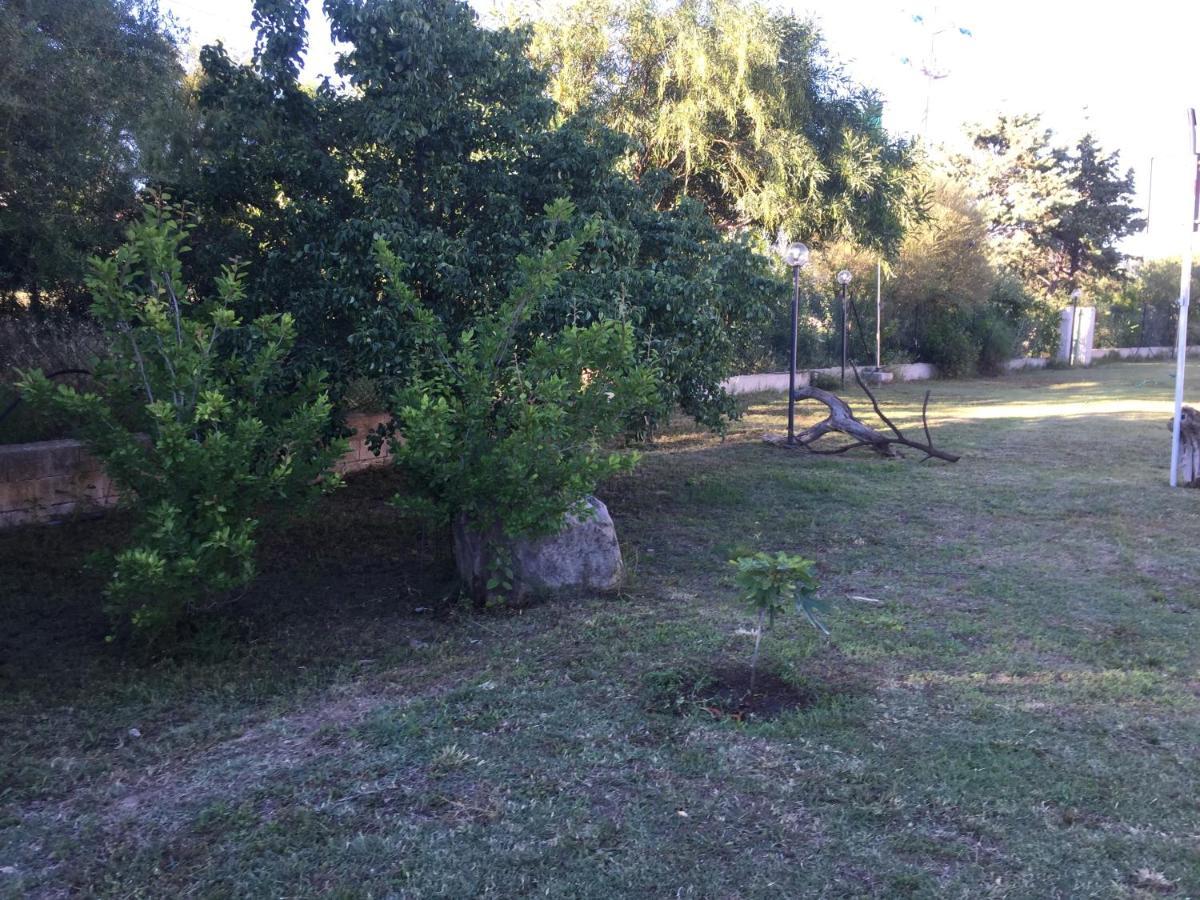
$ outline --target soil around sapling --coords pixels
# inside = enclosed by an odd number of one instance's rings
[[[655,670],[644,675],[640,697],[647,712],[656,714],[695,715],[738,721],[768,721],[788,713],[828,707],[863,694],[862,686],[835,673],[829,681],[821,674],[789,678],[775,669],[759,667],[756,677],[747,663],[728,661],[707,667],[687,666]]]

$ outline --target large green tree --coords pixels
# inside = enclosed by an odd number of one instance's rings
[[[773,234],[780,226],[809,241],[846,239],[877,248],[894,249],[920,205],[911,147],[888,136],[880,124],[881,102],[875,93],[849,80],[830,58],[813,24],[774,11],[756,0],[579,0],[560,12],[537,20],[532,53],[551,73],[549,92],[566,114],[587,110],[634,141],[626,165],[636,177],[659,168],[671,177],[660,199],[667,205],[682,195],[699,199],[718,222],[730,229],[754,226]]]
[[[237,64],[219,47],[205,47],[199,101],[202,129],[200,180],[188,191],[200,214],[196,256],[202,264],[236,256],[247,261],[248,295],[296,316],[300,360],[326,368],[341,382],[360,374],[388,380],[406,375],[416,352],[410,327],[379,281],[372,248],[377,237],[388,241],[404,270],[406,283],[454,336],[512,292],[519,257],[545,242],[544,208],[556,199],[570,199],[582,215],[599,221],[599,232],[520,336],[528,341],[567,325],[609,317],[631,321],[644,352],[654,355],[664,371],[664,402],[678,402],[700,419],[715,425],[734,408],[719,384],[728,371],[736,337],[768,313],[764,262],[740,242],[726,240],[695,203],[663,202],[663,179],[632,180],[617,170],[628,140],[574,116],[560,122],[543,75],[527,57],[528,29],[482,29],[468,4],[454,0],[325,0],[334,38],[345,47],[337,65],[339,83],[305,87],[296,80],[306,34],[300,0],[258,0],[254,11],[260,37],[252,64]]]
[[[988,219],[991,242],[999,263],[1019,276],[1029,288],[1047,296],[1063,296],[1082,282],[1117,275],[1123,258],[1117,243],[1143,226],[1132,201],[1134,189],[1132,170],[1121,171],[1118,152],[1104,153],[1092,135],[1085,135],[1072,147],[1054,145],[1053,134],[1036,115],[1003,116],[990,125],[970,128],[972,151],[957,160],[959,171],[972,187]]]
[[[161,177],[181,147],[184,105],[180,94],[183,76],[174,36],[152,3],[135,0],[8,0],[0,3],[0,306],[11,302],[17,294],[27,294],[32,304],[82,298],[86,257],[111,250],[119,242],[127,215],[136,209],[136,190],[148,180]]]

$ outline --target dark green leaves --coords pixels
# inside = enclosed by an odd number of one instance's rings
[[[776,615],[786,610],[790,602],[794,604],[795,612],[804,615],[811,624],[825,635],[830,633],[817,614],[828,610],[827,602],[819,599],[815,595],[819,584],[816,578],[814,561],[780,551],[774,554],[762,552],[740,557],[731,561],[735,569],[735,582],[741,590],[740,599],[757,613],[764,613],[772,625]]]

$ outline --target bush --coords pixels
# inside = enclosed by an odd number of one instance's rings
[[[935,365],[943,377],[967,377],[974,373],[979,359],[979,351],[966,325],[958,315],[948,312],[941,312],[930,322],[921,339],[920,352],[922,359]]]
[[[632,467],[637,457],[610,449],[608,445],[659,402],[657,372],[638,361],[633,329],[626,323],[607,319],[544,333],[527,342],[515,339],[597,231],[592,222],[557,240],[557,232],[573,228],[574,208],[564,200],[547,206],[551,244],[542,253],[517,258],[521,277],[495,312],[483,312],[453,340],[442,322],[405,283],[403,266],[382,239],[375,247],[387,290],[409,321],[418,350],[416,370],[395,399],[393,429],[404,437],[391,443],[396,463],[410,475],[413,493],[401,501],[415,511],[445,523],[463,521],[482,534],[501,533],[511,537],[552,533],[561,528],[567,512],[584,512],[584,499],[601,479]]]
[[[810,373],[810,379],[809,383],[812,387],[831,392],[839,392],[842,388],[842,383],[840,377],[823,372],[815,371]]]
[[[981,373],[987,375],[998,375],[1006,371],[1006,364],[1016,354],[1016,331],[1013,327],[993,313],[986,313],[975,322],[974,337],[978,347],[978,368]]]
[[[240,269],[228,266],[217,280],[218,297],[200,302],[182,285],[180,260],[189,229],[162,208],[147,207],[144,220],[128,229],[126,243],[108,259],[94,259],[87,283],[93,297],[92,312],[105,332],[111,356],[95,369],[102,394],[50,382],[40,370],[26,373],[18,385],[28,401],[77,421],[79,434],[132,505],[136,522],[130,546],[117,553],[105,608],[117,626],[130,625],[138,636],[152,643],[167,641],[202,611],[227,598],[254,577],[256,537],[261,515],[279,512],[311,496],[345,445],[324,440],[332,408],[319,374],[288,382],[281,372],[295,335],[290,316],[264,316],[244,324],[233,311],[243,292]],[[120,411],[128,398],[138,396],[146,435]]]

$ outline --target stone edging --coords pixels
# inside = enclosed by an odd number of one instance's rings
[[[118,499],[117,491],[99,463],[88,454],[81,442],[74,440],[50,441],[0,446],[0,528],[43,522],[55,522],[115,506]],[[347,474],[388,464],[390,453],[385,446],[378,457],[367,447],[366,434],[389,419],[388,415],[354,413],[347,416],[347,425],[354,430],[349,450],[335,465],[336,472]]]

